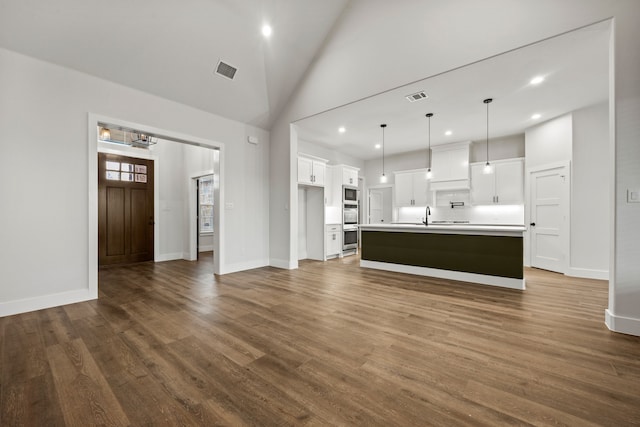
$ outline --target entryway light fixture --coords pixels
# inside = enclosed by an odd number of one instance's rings
[[[385,124],[381,124],[380,126],[382,129],[382,174],[380,178],[380,182],[382,183],[386,183],[387,182],[387,178],[385,174],[384,167],[384,137],[385,129],[387,125]]]
[[[430,129],[430,124],[431,118],[433,115],[433,113],[427,113],[426,116],[428,119],[428,167],[426,175],[426,179],[428,180],[432,178],[431,163],[431,150]]]
[[[105,127],[101,127],[100,130],[99,135],[99,139],[105,141],[107,141],[111,139],[111,133],[109,129]]]
[[[132,136],[131,146],[142,148],[147,148],[151,145],[157,144],[157,139],[147,134],[141,133],[134,133]]]
[[[489,105],[492,101],[492,98],[488,98],[483,101],[486,105],[486,116],[487,120],[486,133],[486,163],[484,168],[483,171],[484,174],[490,174],[492,173],[492,169],[489,160],[489,109]]]

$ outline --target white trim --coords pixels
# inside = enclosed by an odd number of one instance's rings
[[[214,250],[214,245],[201,245],[199,248],[199,252],[209,252]]]
[[[268,265],[269,265],[273,267],[283,269],[287,269],[289,270],[298,268],[297,261],[297,259],[295,263],[289,260],[271,258]]]
[[[180,260],[184,259],[184,255],[186,255],[182,252],[176,252],[172,253],[158,254],[153,261],[158,262],[163,262],[167,261]]]
[[[582,278],[594,279],[601,280],[609,280],[609,271],[607,270],[589,269],[583,268],[569,267],[568,271],[565,274],[568,276]]]
[[[456,143],[449,143],[432,146],[430,150],[438,152],[445,151],[455,150],[457,149],[471,147],[472,141],[468,140],[470,141],[464,141]]]
[[[298,155],[298,141],[297,126],[290,122],[289,129],[290,136],[289,141],[289,198],[288,205],[285,206],[285,216],[288,208],[289,224],[289,247],[288,259],[285,263],[284,260],[275,260],[279,268],[294,269],[298,269],[298,182],[297,177]],[[270,261],[271,265],[275,264]]]
[[[616,22],[613,17],[610,22],[609,57],[609,140],[609,160],[608,164],[609,190],[609,276],[608,303],[608,310],[614,311],[616,303],[616,271],[617,267],[616,244],[617,222],[617,190],[616,167],[616,151],[617,147],[616,140],[616,90],[615,86],[616,78],[616,61],[615,54]]]
[[[622,333],[636,336],[640,336],[640,319],[617,316],[607,309],[605,311],[605,323],[608,328],[609,329],[614,332]]]
[[[213,169],[200,171],[189,174],[188,183],[188,207],[187,207],[189,227],[188,242],[188,251],[185,255],[184,260],[194,261],[197,260],[197,239],[196,237],[199,231],[197,221],[196,203],[198,195],[196,193],[195,180],[204,176],[213,175],[214,179],[214,198],[215,196],[215,174]],[[214,245],[210,250],[215,251],[215,240]],[[213,150],[210,155],[214,156]],[[215,200],[214,202],[214,211],[215,209]],[[208,233],[213,235],[213,232]]]
[[[258,268],[267,267],[270,265],[268,260],[265,259],[253,261],[243,262],[227,265],[227,269],[225,272],[225,274],[254,269]]]
[[[0,302],[0,317],[44,309],[81,302],[97,299],[99,296],[90,289],[79,289],[65,292],[28,298],[6,302]]]
[[[297,155],[298,157],[302,157],[313,160],[319,161],[324,163],[328,163],[330,161],[328,160],[323,158],[308,154],[300,152],[298,152]],[[337,165],[335,166],[339,166],[341,165]]]
[[[525,279],[519,279],[456,271],[406,265],[364,260],[360,260],[360,266],[362,267],[403,273],[447,279],[473,283],[507,288],[521,290],[525,290]]]

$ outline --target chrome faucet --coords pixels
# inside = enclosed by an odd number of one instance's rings
[[[425,216],[422,222],[423,222],[424,225],[427,226],[429,225],[429,220],[428,218],[431,213],[430,208],[431,207],[427,206],[426,205]]]

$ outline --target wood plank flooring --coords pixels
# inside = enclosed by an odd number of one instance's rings
[[[297,271],[263,268],[214,278],[211,254],[198,262],[177,261],[108,268],[100,271],[100,299],[0,319],[0,426],[73,426],[282,425],[329,426],[518,425],[621,426],[640,425],[640,338],[609,332],[603,322],[607,298],[607,282],[577,279],[533,269],[526,269],[526,292],[364,269],[360,269],[357,256],[326,262],[305,261]]]

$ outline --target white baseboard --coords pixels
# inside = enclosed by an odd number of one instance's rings
[[[185,254],[182,252],[175,252],[177,253],[172,253],[160,254],[155,257],[154,261],[157,262],[169,261],[176,260],[180,260],[184,259]]]
[[[81,302],[90,300],[97,299],[97,293],[90,292],[89,289],[76,290],[41,296],[5,302],[0,302],[0,317],[39,310],[54,307]]]
[[[608,308],[605,311],[605,323],[608,328],[612,331],[636,336],[640,336],[640,319],[636,318],[632,318],[617,316],[610,312]]]
[[[204,246],[200,246],[199,248],[199,252],[209,252],[214,250],[214,246],[212,245],[208,245]]]
[[[293,262],[289,260],[286,260],[271,258],[269,262],[269,265],[276,268],[287,269],[289,270],[297,268],[297,265]]]
[[[265,260],[259,260],[244,262],[233,264],[227,264],[221,274],[226,274],[258,268],[264,267],[270,265],[269,260],[263,259]]]
[[[609,271],[607,270],[587,269],[583,268],[569,267],[566,273],[567,276],[583,278],[603,280],[609,280]]]
[[[360,260],[360,266],[362,267],[404,273],[441,278],[486,285],[502,287],[521,290],[525,290],[525,279],[519,279],[463,272],[430,268],[381,262],[374,261]]]

